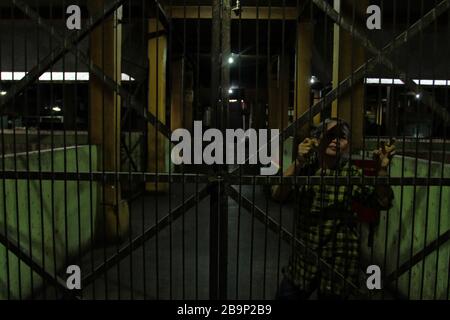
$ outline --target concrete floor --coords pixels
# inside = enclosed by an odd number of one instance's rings
[[[209,299],[209,196],[208,196],[152,238],[117,265],[109,269],[105,275],[83,289],[83,299]],[[246,210],[241,207],[229,197],[228,270],[228,299],[273,299],[281,276],[281,268],[287,263],[290,252],[290,245],[266,228]],[[185,184],[184,189],[179,185],[173,184],[171,194],[147,195],[135,199],[130,205],[132,238],[142,234],[143,230],[155,224],[157,211],[159,219],[169,213],[169,199],[172,210],[183,202],[183,193],[185,199],[196,192],[196,184]],[[119,246],[110,246],[106,248],[97,248],[85,254],[81,267],[84,273],[90,273],[92,269],[118,250]],[[280,217],[280,205],[265,198],[260,187],[256,186],[254,203],[264,210],[269,205],[269,215],[278,221]],[[292,210],[286,206],[281,217],[283,225],[291,229]],[[252,200],[253,190],[251,186],[242,186],[242,193]]]
[[[209,299],[209,227],[210,203],[208,195],[195,206],[173,221],[141,246],[137,248],[96,280],[82,288],[82,299]],[[229,218],[228,231],[228,299],[274,299],[282,274],[280,269],[287,264],[292,248],[291,244],[282,239],[231,198],[229,198],[228,205]],[[155,195],[147,194],[137,198],[130,203],[131,233],[129,239],[120,245],[98,246],[85,253],[80,264],[83,278],[148,228],[155,225],[156,218],[160,219],[182,203],[203,186],[192,184],[179,185],[173,184],[170,193]],[[277,222],[281,220],[283,227],[292,232],[293,204],[287,203],[282,206],[266,197],[261,186],[241,186],[242,194],[264,211]],[[59,293],[52,288],[46,288],[45,297],[41,291],[37,297],[47,299],[60,298]],[[386,290],[372,295],[372,299],[393,299]],[[317,294],[313,293],[310,299],[315,299]],[[234,186],[238,191],[240,186]]]

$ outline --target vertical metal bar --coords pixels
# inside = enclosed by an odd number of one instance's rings
[[[156,280],[155,284],[156,288],[156,299],[159,300],[159,258],[158,256],[159,250],[158,232],[159,234],[158,219],[158,213],[159,209],[158,202],[158,178],[155,184],[156,197],[155,195],[155,215],[156,235],[155,239],[156,271]],[[156,73],[157,80],[156,85],[157,86],[155,100],[156,98],[156,119],[159,119],[159,84],[159,67],[159,36],[156,39],[156,59],[155,63]],[[155,169],[156,177],[158,177],[159,168],[158,167],[158,141],[159,143],[158,134],[158,130],[159,126],[156,123],[155,137],[155,162],[156,166]],[[156,7],[156,32],[158,35],[159,29],[159,11]],[[150,62],[150,69],[151,67],[151,60]]]
[[[399,215],[398,226],[399,224],[397,242],[398,244],[397,249],[397,253],[396,270],[398,270],[400,266],[401,254],[401,247],[403,215],[403,203],[406,196],[404,196],[404,188],[403,183],[400,187],[400,198]],[[403,121],[402,148],[402,155],[401,176],[402,180],[404,178],[405,164],[406,137],[405,121]],[[407,10],[406,25],[410,25],[410,4],[408,0],[407,6]],[[406,86],[403,86],[404,97],[403,102],[405,108],[408,103],[408,99],[406,94],[408,90]],[[409,78],[409,60],[406,56],[406,63],[405,78]],[[399,277],[397,277],[395,286],[397,293],[399,290]],[[407,50],[409,48],[409,44],[407,42],[406,46]],[[394,61],[397,55],[394,51]]]
[[[56,225],[55,202],[55,180],[52,176],[51,185],[51,201],[52,233],[53,257],[54,277],[56,281],[57,275],[57,259],[56,236]],[[55,100],[54,97],[54,93],[53,70],[54,66],[51,66],[50,70],[50,102],[51,122],[51,126],[50,130],[51,134],[51,172],[54,173],[55,171],[55,166],[54,151],[55,147],[54,138],[54,113],[53,108]],[[53,22],[54,19],[53,12],[54,11],[53,4],[51,4],[49,9],[50,11],[50,18]],[[53,49],[53,38],[49,36],[49,43],[51,52]],[[58,297],[58,292],[55,286],[55,297]]]
[[[148,104],[148,88],[149,84],[148,77],[149,73],[150,63],[148,56],[148,42],[147,37],[148,27],[148,22],[146,12],[148,9],[146,5],[147,1],[142,0],[141,7],[142,5],[142,34],[143,48],[145,48],[145,53],[147,64],[147,78],[145,99],[146,103],[144,105],[145,109],[141,111],[145,114],[147,110]],[[143,133],[145,144],[144,151],[145,149],[144,159],[142,169],[142,191],[143,191],[141,212],[142,222],[142,235],[145,231],[145,212],[146,192],[145,173],[148,167],[148,125],[146,122],[143,126]],[[142,246],[142,251],[143,259],[142,263],[143,271],[142,273],[143,277],[143,284],[144,300],[147,299],[147,291],[146,254],[146,246],[145,241]]]
[[[30,181],[31,180],[27,179],[26,183],[27,193],[26,191],[27,197],[27,203],[28,225],[28,237],[29,255],[30,259],[33,259],[32,229],[31,224],[32,224],[31,219],[31,202],[30,195],[31,197],[30,186]],[[25,124],[25,141],[26,163],[26,170],[30,172],[29,147],[29,139],[28,124]],[[28,72],[28,66],[27,61],[28,57],[27,34],[24,34],[24,70]],[[31,299],[34,299],[34,289],[33,272],[30,268],[30,279]],[[28,109],[28,88],[24,93],[24,99],[25,105]],[[29,110],[26,110],[25,113],[29,115]]]
[[[195,299],[199,298],[198,292],[199,286],[199,277],[198,279],[199,271],[199,233],[198,235],[199,202],[200,200],[198,196],[199,189],[198,178],[199,176],[197,172],[196,178],[195,189],[196,196],[195,213],[195,236],[196,234],[195,243],[195,256],[196,254],[195,263]],[[196,90],[195,94],[196,108],[195,107],[196,112],[199,112],[200,104],[199,105],[200,99],[200,89],[199,91],[200,83],[200,0],[197,0],[197,28],[196,32],[197,36],[197,46],[196,69]],[[195,114],[194,112],[191,114]]]
[[[443,137],[442,142],[442,151],[441,174],[441,181],[444,177],[446,159],[447,129],[446,125],[447,124],[443,123],[442,133]],[[441,218],[443,186],[441,182],[439,187],[439,197],[438,204],[439,208],[437,224],[437,229],[436,238],[440,237],[441,229]],[[435,283],[434,298],[435,300],[437,295],[439,263],[440,247],[438,247],[436,251],[436,258],[435,262],[436,266],[435,273]],[[449,94],[448,85],[445,88],[445,106],[449,106]],[[447,16],[447,34],[450,34],[450,11]],[[449,79],[450,71],[448,66],[444,73],[448,76],[445,77],[446,81]],[[448,53],[450,52],[450,46],[447,40],[446,45],[444,50]],[[450,277],[447,276],[448,285],[446,294],[450,286]],[[447,299],[447,294],[445,296]]]
[[[379,98],[380,114],[381,117],[380,126],[382,126],[384,121],[386,125],[387,130],[384,129],[383,136],[388,135],[390,139],[392,131],[389,126],[390,125],[391,115],[390,109],[391,107],[390,103],[391,87],[387,86],[382,90],[386,97],[386,117],[382,116],[384,108],[383,107],[383,101],[380,94]],[[386,219],[384,233],[384,239],[383,262],[383,266],[382,270],[386,270],[386,265],[387,261],[386,257],[387,251],[387,245],[389,230],[389,209],[386,215]],[[373,227],[374,226],[370,226],[371,230],[369,235],[370,237],[369,241],[373,241],[374,234],[370,234],[374,232]],[[381,12],[384,12],[385,4],[383,0],[382,0],[380,8],[381,8]],[[381,299],[384,300],[385,298],[385,292],[383,289],[381,292]],[[395,13],[393,16],[393,23],[395,27]],[[390,166],[388,170],[390,177]],[[392,78],[396,78],[393,75]],[[372,244],[372,248],[374,247]]]
[[[183,39],[182,48],[181,71],[181,102],[183,117],[182,119],[183,127],[186,127],[185,118],[185,96],[184,92],[185,78],[185,69],[186,47],[186,1],[184,0],[183,3]],[[185,237],[186,229],[185,212],[182,216],[182,298],[185,299],[186,291],[186,244]],[[185,187],[184,178],[185,168],[183,163],[181,169],[183,181],[182,186],[182,206],[185,207]]]
[[[94,182],[90,178],[89,185],[89,213],[90,221],[89,219],[90,228],[89,232],[90,242],[90,263],[91,273],[94,272],[95,264],[94,233],[100,229],[98,228],[94,228],[95,221],[98,221],[99,209],[98,203],[94,208],[93,194],[95,191],[96,195],[97,203],[101,200],[98,199],[99,193],[96,189],[100,187],[100,182]],[[92,128],[92,120],[91,113],[87,112],[88,122],[87,130],[88,146],[88,156],[89,162],[88,167],[89,171],[92,175],[93,169],[93,165],[92,150],[93,140],[91,128]],[[96,298],[96,281],[92,281],[92,299],[95,300]],[[88,108],[92,108],[90,98],[90,90],[92,90],[91,86],[88,86],[88,99],[87,104]],[[96,171],[98,171],[98,162],[95,158],[96,167]],[[96,147],[96,157],[98,158],[99,151]],[[90,12],[90,16],[94,16],[94,12]],[[94,211],[96,218],[94,221]],[[89,73],[90,77],[92,76],[92,73]]]
[[[251,221],[250,242],[251,240],[250,247],[250,264],[249,291],[249,300],[253,299],[252,298],[253,288],[253,260],[254,252],[255,230],[254,232],[255,226],[255,177],[253,177],[252,190],[252,196],[251,217]]]
[[[411,235],[410,253],[409,259],[410,261],[414,253],[414,246],[415,222],[416,214],[415,216],[416,208],[416,198],[417,188],[415,184],[413,187],[413,201],[412,212]],[[415,144],[415,152],[414,173],[414,177],[417,177],[418,173],[419,141],[419,125],[416,120]],[[407,295],[408,299],[411,299],[412,275],[412,267],[409,271],[408,280],[408,293]],[[415,104],[416,106],[416,114],[418,115],[420,111],[420,104],[418,100]],[[420,30],[419,35],[419,42],[423,42],[423,32],[424,31]],[[423,0],[421,0],[421,9],[420,11],[422,17],[423,15]],[[419,78],[420,80],[421,68],[421,64],[419,64]],[[420,51],[420,56],[422,56],[422,45]]]
[[[299,96],[298,84],[300,76],[298,72],[299,68],[297,64],[299,60],[300,50],[299,51],[300,46],[299,41],[300,35],[299,24],[302,17],[299,8],[299,0],[296,0],[296,11],[299,15],[298,19],[295,23],[295,65],[296,71],[294,74],[294,83],[296,88],[294,91],[294,102],[293,119],[295,126],[293,137],[293,145],[292,149],[293,153],[294,171],[294,176],[298,175],[297,174],[297,164],[296,160],[298,147],[297,148],[297,143],[300,143],[300,136],[298,127],[294,120],[297,119],[299,111],[299,100],[298,96]],[[297,196],[294,199],[294,204],[292,210],[292,228],[291,232],[294,238],[299,236],[296,231],[297,227],[296,222],[300,200]],[[290,244],[291,253],[290,254],[291,260],[296,253],[296,248],[295,243],[293,239],[291,239]],[[297,192],[297,181],[295,181],[293,188],[290,192]],[[269,213],[267,210],[269,205],[266,205],[266,218],[265,220],[267,229],[267,222]],[[283,174],[285,170],[283,165],[280,162],[281,174]],[[280,286],[279,282],[277,286]]]
[[[20,233],[19,226],[20,228],[19,217],[18,179],[16,177],[14,181],[15,192],[16,224],[16,231],[17,245],[20,250],[21,248]],[[15,65],[15,18],[14,9],[12,6],[11,8],[12,24],[11,40],[12,59],[11,57],[12,68],[10,69],[15,70]],[[13,134],[13,149],[14,157],[13,155],[14,163],[14,171],[18,172],[17,171],[17,153],[16,126],[16,116],[12,124]],[[18,260],[18,297],[20,301],[22,298],[22,270],[20,260]],[[14,95],[13,102],[13,109],[16,109],[16,98]],[[13,75],[14,78],[14,72]]]
[[[250,267],[250,299],[252,299],[253,279],[253,264],[254,238],[255,230],[254,232],[255,216],[255,179],[253,179],[252,192],[252,204],[251,217],[252,215],[251,224],[251,236]],[[259,57],[260,53],[259,42],[259,34],[260,30],[259,17],[259,0],[256,3],[256,58],[256,79],[255,87],[256,100],[258,104],[259,98]],[[239,15],[239,47],[241,46],[241,31],[242,33],[241,24],[241,12]],[[241,59],[239,59],[239,90],[241,90],[241,69],[240,71],[241,63]],[[239,48],[239,54],[241,53],[241,48]],[[242,170],[240,170],[240,174],[242,174]]]
[[[355,70],[355,43],[357,43],[355,40],[354,29],[352,29],[351,36],[351,42],[352,46],[351,51],[351,70]],[[344,250],[344,263],[347,264],[348,262],[348,250],[352,250],[348,246],[348,238],[346,238],[343,250]],[[350,143],[349,148],[349,163],[348,165],[350,169],[353,167],[352,159],[354,150],[353,149],[353,143]],[[352,25],[357,25],[356,16],[356,5],[354,3],[352,13]],[[350,94],[350,107],[352,111],[355,107],[353,91]],[[347,189],[347,194],[350,194],[350,198],[352,196],[353,192],[352,193],[353,186],[348,183],[346,187]],[[344,223],[346,228],[350,225],[350,218],[346,216]],[[350,126],[353,130],[353,112],[350,112]],[[344,273],[344,277],[347,278],[348,276],[348,269],[346,268]],[[348,289],[347,283],[344,281],[344,292]],[[349,170],[348,175],[349,179],[352,175],[352,170]],[[363,106],[355,106],[358,108],[364,108],[364,104]],[[353,73],[351,73],[351,78],[353,83]],[[362,135],[364,136],[364,131],[362,131]],[[383,5],[383,0],[380,4]],[[360,13],[358,9],[358,16]]]
[[[393,95],[394,85],[387,87],[387,101],[386,105],[387,109],[387,119],[386,124],[387,132],[390,141],[392,139],[392,135],[396,135],[398,131],[394,131],[391,127],[396,113],[392,109],[397,107],[393,103],[392,99]],[[386,273],[387,267],[387,260],[388,246],[390,218],[389,209],[387,209],[386,219],[385,226],[384,251],[383,266],[382,270]],[[397,24],[396,23],[396,6],[397,0],[392,1],[393,9],[393,31],[392,36],[394,39]],[[386,297],[386,290],[383,290],[381,293],[383,301]],[[388,169],[389,175],[387,176],[391,176],[391,164]],[[395,75],[392,71],[391,77],[395,80]],[[395,55],[392,59],[395,60]]]
[[[41,252],[42,266],[45,271],[46,269],[45,241],[44,212],[44,208],[43,189],[42,180],[40,177],[39,182],[39,193],[40,215],[41,243]],[[38,153],[38,170],[40,174],[42,172],[41,151],[41,128],[39,122],[40,117],[41,113],[41,93],[39,81],[36,81],[36,107],[38,123],[37,127]],[[40,61],[40,50],[39,46],[40,42],[40,30],[38,24],[36,24],[36,29],[37,33],[36,37],[37,43],[36,47],[37,55],[37,61]],[[43,298],[46,299],[47,297],[47,288],[46,280],[42,278],[43,282]],[[36,0],[35,4],[38,11],[39,8]]]
[[[69,248],[68,225],[67,198],[67,152],[66,129],[67,131],[66,115],[68,114],[68,110],[66,104],[66,84],[65,80],[66,64],[66,54],[62,58],[62,69],[63,75],[61,105],[60,109],[64,117],[63,120],[63,162],[63,169],[65,176],[63,183],[64,211],[64,265],[67,266],[69,258]],[[65,0],[62,0],[62,18],[65,14]],[[62,28],[64,29],[64,39],[66,36],[66,28]]]
[[[169,225],[169,299],[171,300],[173,295],[172,288],[173,281],[172,277],[173,267],[173,255],[172,232],[172,223],[173,221],[171,212],[172,210],[172,181],[169,184],[169,203],[168,207]],[[170,58],[166,59],[171,63],[171,57],[172,57],[171,53],[173,49],[172,44],[172,30],[170,30],[168,36],[168,50]],[[169,181],[171,181],[172,167],[173,166],[169,165]],[[172,16],[172,0],[170,0],[169,3],[170,9],[171,7],[170,13]],[[169,73],[169,78],[172,79],[172,75],[173,74]],[[172,80],[170,80],[169,83],[170,84]],[[172,17],[170,15],[170,20]],[[171,141],[168,142],[171,143]]]
[[[171,301],[173,294],[172,289],[173,281],[172,277],[173,267],[173,259],[172,226],[173,221],[171,213],[172,209],[172,202],[171,204],[172,196],[172,183],[169,183],[168,187],[169,199],[168,208],[169,224],[168,222],[169,228],[169,298]],[[168,37],[168,49],[170,53],[173,50],[172,45],[172,29],[170,27]],[[171,181],[172,166],[169,164],[169,181]],[[172,14],[172,0],[169,1],[170,11],[170,17]],[[171,57],[167,60],[171,63]],[[171,74],[168,75],[171,77]]]
[[[258,91],[259,85],[259,73],[260,63],[259,46],[260,48],[259,39],[260,35],[259,22],[259,2],[258,0],[256,10],[256,34],[257,32],[256,45],[257,50],[256,53],[256,63],[257,67],[256,72],[257,73],[255,83],[256,81],[256,97],[254,102],[251,107],[252,116],[256,118],[255,114],[259,113],[260,108],[263,106],[266,112],[266,103],[261,103],[260,95]],[[263,286],[262,299],[266,300],[267,267],[267,263],[268,257],[267,258],[268,244],[268,217],[270,213],[269,210],[269,197],[265,197],[265,210],[266,214],[264,224],[264,231],[263,274]],[[261,122],[262,117],[258,116],[258,121],[253,121],[258,129],[266,127]],[[270,21],[271,20],[267,20],[263,22],[263,27],[268,28]],[[239,196],[239,211],[241,207],[242,198],[243,197]],[[239,79],[241,76],[241,71],[240,58],[239,61]],[[268,41],[267,50],[270,51],[270,41]],[[240,38],[239,49],[239,53],[241,50],[241,40]],[[270,62],[270,56],[267,51],[268,62]],[[269,84],[266,80],[266,88],[269,88]],[[240,26],[239,35],[241,36],[242,30]],[[270,31],[268,31],[268,36],[270,40]],[[239,190],[239,195],[242,195],[241,190]],[[269,17],[270,15],[270,6],[269,8]],[[269,78],[265,79],[269,81]],[[278,282],[276,285],[278,286]],[[241,176],[241,170],[240,173]]]
[[[447,144],[448,124],[444,122],[443,127],[443,133],[444,137],[443,142],[442,159],[441,180],[444,176],[445,164],[447,158],[446,149]],[[446,80],[447,88],[446,86],[445,100],[445,104],[448,108],[449,104],[449,92],[448,81],[450,73],[450,66],[447,66],[446,75],[447,75]],[[445,298],[450,299],[450,275],[447,275],[447,287],[445,293]],[[450,34],[450,10],[447,16],[447,34]],[[440,186],[439,205],[441,211],[442,195],[442,186]],[[450,252],[449,257],[446,269],[449,270],[450,268]],[[450,52],[450,46],[448,40],[446,48],[447,52]],[[440,234],[440,228],[438,228],[438,234]],[[438,276],[436,271],[436,283]],[[437,255],[439,255],[439,251],[437,251]],[[441,217],[440,212],[439,213],[439,217]],[[439,225],[440,227],[440,222]]]
[[[252,300],[253,286],[253,266],[254,250],[254,246],[255,238],[254,240],[255,230],[254,232],[255,224],[255,180],[253,176],[252,191],[252,202],[251,217],[250,250],[250,263],[249,292],[249,299]],[[259,89],[259,85],[258,81],[259,77],[259,63],[258,65],[259,59],[259,1],[257,1],[256,6],[256,60],[256,84],[255,82],[256,88],[256,97],[258,98]],[[239,81],[239,90],[241,90],[241,84]],[[241,175],[242,173],[241,169],[240,171]]]
[[[219,297],[219,270],[218,259],[219,255],[218,248],[218,218],[216,215],[219,204],[218,186],[216,182],[210,184],[210,236],[209,253],[210,257],[209,270],[209,298],[216,301]],[[219,86],[220,58],[220,32],[221,28],[220,21],[221,16],[220,12],[221,8],[221,0],[213,0],[212,5],[212,36],[211,59],[211,106],[214,110],[211,122],[211,128],[215,125],[217,126],[218,108],[218,90]]]
[[[134,301],[134,286],[133,279],[134,281],[133,272],[133,255],[132,252],[129,256],[129,265],[130,271],[129,275],[130,287],[130,299]],[[127,128],[128,132],[128,147],[130,148],[132,144],[132,121],[128,120],[123,122],[125,127],[121,129]],[[131,172],[132,170],[131,159],[133,159],[133,155],[131,152],[131,158],[128,163],[128,171],[129,175],[128,184],[128,191],[130,195],[134,192],[131,181]],[[128,22],[130,29],[133,27],[132,12],[133,14],[133,0],[128,3]],[[129,230],[129,234],[128,241],[131,245],[133,233],[132,214],[131,211],[128,218]],[[140,84],[137,84],[135,90],[135,95],[137,95],[139,90]],[[131,102],[131,98],[127,98],[130,99],[125,102],[129,108]],[[131,206],[131,200],[130,203],[130,212],[134,207]],[[137,172],[138,167],[134,168]],[[137,134],[135,135],[138,140]],[[122,136],[122,129],[121,134]]]
[[[280,73],[285,70],[284,61],[284,19],[282,25],[282,39],[281,37],[282,45],[282,49],[280,54],[278,55],[279,59],[278,70],[278,81],[279,93],[281,93],[280,105],[283,112],[287,111],[284,107],[284,84],[284,79],[280,78],[285,75]],[[277,283],[281,282],[280,281],[281,259],[281,247],[282,239],[281,235],[282,223],[282,204],[280,201],[278,210],[279,214],[279,228],[278,232],[277,253]],[[284,117],[282,114],[281,118],[281,122],[276,125],[280,125],[281,135],[280,133],[281,143],[280,164],[283,165],[284,159],[283,155],[284,145],[284,141],[285,137],[282,131],[284,128]],[[283,174],[284,173],[280,172],[281,182],[281,186],[283,183]],[[284,8],[285,2],[283,1],[283,16],[284,14]],[[270,46],[270,42],[268,45]]]
[[[5,238],[8,238],[8,227],[7,204],[6,181],[6,177],[2,177],[2,191],[3,203],[3,225],[4,229],[3,231]],[[6,282],[7,294],[7,299],[10,300],[11,298],[11,281],[9,253],[9,247],[8,242],[5,245]],[[1,119],[0,123],[1,127],[1,137],[2,167],[2,171],[5,171],[5,152],[6,146],[5,141],[5,137],[4,118],[8,117],[2,112],[0,113]],[[3,45],[0,41],[0,70],[4,69],[3,68],[3,61],[2,57],[3,49]],[[3,81],[0,71],[0,81]]]
[[[75,78],[73,83],[74,105],[73,116],[74,114],[74,122],[73,126],[74,130],[75,156],[75,170],[78,178],[79,171],[79,152],[78,129],[78,106],[79,102],[78,91],[78,54],[74,56]],[[81,219],[81,193],[80,180],[81,179],[77,178],[76,183],[76,189],[77,197],[76,195],[77,203],[77,217],[78,231],[77,229],[78,237],[78,254],[77,259],[81,265],[82,261],[82,252]],[[79,293],[81,300],[84,295],[81,289]],[[78,50],[80,44],[76,44],[74,49]]]
[[[434,113],[431,113],[432,120],[431,123],[432,125],[430,129],[428,147],[428,163],[427,178],[429,179],[431,176],[432,161],[433,139],[433,129],[435,121],[436,121]],[[427,182],[426,189],[426,198],[425,225],[423,250],[425,250],[427,243],[429,213],[430,197],[430,187],[429,182]],[[423,299],[425,277],[425,273],[426,257],[424,257],[422,261],[421,278],[420,295],[420,299]],[[431,71],[433,81],[432,88],[432,97],[431,108],[435,107],[434,106],[435,96],[435,85],[434,80],[436,79],[435,70],[435,66],[433,62],[431,69],[432,69],[432,73]],[[437,22],[435,19],[433,25],[434,32],[433,37],[433,49],[434,49],[433,53],[437,52],[436,40],[437,34]],[[421,52],[421,62],[423,57],[423,52]],[[423,43],[420,49],[423,50]],[[433,5],[436,5],[436,0],[435,0]]]
[[[325,11],[323,11],[324,27],[324,55],[325,65],[328,65],[329,61],[328,56],[328,49],[334,54],[334,47],[335,43],[331,44],[329,49],[329,40],[328,36],[329,32],[328,25],[330,21]],[[320,200],[321,210],[319,214],[319,218],[322,219],[322,208],[323,198],[322,194],[323,182],[323,162],[320,160],[319,167],[321,178],[321,184],[316,188],[319,188],[320,196],[319,194]],[[302,250],[303,257],[307,257],[307,249],[312,249],[309,248],[310,242],[309,238],[307,234],[303,236],[306,240],[305,242],[306,246]],[[305,275],[305,271],[303,269],[302,279],[303,277],[303,288],[307,287],[306,279]],[[313,117],[310,111],[308,115],[308,123],[310,126],[313,122]],[[322,237],[322,227],[320,223],[318,229],[319,235],[318,240],[321,241]],[[305,189],[311,189],[315,187],[309,184],[305,186]],[[316,252],[320,260],[321,257],[321,251],[320,249]],[[331,32],[334,32],[335,25],[331,24]],[[332,72],[334,69],[333,60],[331,58],[331,64]],[[312,175],[316,175],[319,171],[315,170],[317,172],[312,172]],[[323,121],[322,116],[323,112],[320,115],[322,123]],[[332,87],[335,85],[331,80]],[[308,179],[310,176],[310,172],[308,172]],[[304,233],[310,232],[312,231],[308,230]],[[308,132],[308,137],[310,136],[310,132]],[[311,112],[311,105],[309,109]],[[294,239],[292,243],[295,244]],[[298,117],[302,115],[297,115]],[[333,79],[333,76],[330,77]]]
[[[120,150],[121,132],[120,127],[121,105],[121,99],[120,95],[116,95],[116,91],[111,91],[114,95],[114,108],[115,112],[114,125],[114,166],[114,170],[117,177],[117,172],[121,171],[120,164]],[[123,6],[117,9],[114,15],[112,24],[114,41],[113,51],[114,57],[114,78],[117,83],[121,83],[121,67],[120,69],[120,73],[117,72],[118,68],[122,63],[122,55],[118,55],[119,50],[121,50],[121,42],[118,41],[119,28],[119,24],[121,24]],[[116,217],[116,228],[115,233],[118,240],[116,243],[116,253],[120,252],[119,251],[121,239],[121,232],[119,231],[120,209],[119,210],[121,194],[119,192],[120,185],[118,179],[114,179],[115,198],[114,203],[114,213]],[[120,263],[117,263],[117,279],[118,295],[117,299],[121,300],[121,294]]]
[[[422,64],[422,60],[424,56],[423,47],[423,43],[424,39],[422,30],[419,35],[420,50],[419,53],[420,60],[419,67],[419,74],[417,78],[422,79],[422,71],[423,73]],[[426,247],[426,243],[428,223],[428,213],[429,191],[429,185],[425,188],[427,188],[427,193],[425,219],[424,241],[424,247]],[[424,279],[422,274],[421,282],[419,288],[420,288],[418,293],[419,295],[419,299],[422,299],[423,287],[423,283]],[[421,16],[425,15],[424,14],[424,4],[423,0],[421,0]],[[419,101],[417,104],[418,110],[417,114],[420,116],[421,113]],[[422,261],[422,273],[424,270],[426,257]],[[430,173],[430,167],[431,163],[429,159],[428,168],[428,177]],[[419,134],[417,134],[417,138],[416,142],[418,143],[419,138]],[[417,163],[419,156],[416,151]],[[431,135],[430,137],[430,145],[432,142]],[[434,107],[434,102],[433,104],[429,107]],[[419,88],[421,83],[419,79]],[[414,234],[414,229],[413,232]]]
[[[267,265],[267,258],[268,236],[268,226],[269,206],[269,202],[267,197],[266,199],[266,216],[264,226],[264,263],[263,286],[263,299],[267,298],[266,297],[266,285],[267,271],[266,273]],[[271,5],[271,1],[269,0],[268,6],[268,20],[265,21],[264,25],[267,29],[267,54],[266,77],[267,75],[266,87],[271,86],[268,82],[270,79],[270,72],[269,74],[270,66],[270,27]],[[257,72],[260,66],[259,43],[259,2],[258,0],[257,9],[257,44],[256,61],[258,67]],[[254,109],[258,110],[264,105],[265,114],[267,114],[266,103],[263,104],[261,103],[260,94],[257,89],[255,105]],[[258,128],[265,127],[267,122],[263,124],[258,120]],[[259,89],[259,74],[256,78],[256,85]],[[239,206],[243,205],[242,204],[242,197],[239,197]]]
[[[364,120],[362,127],[362,163],[365,163],[366,159],[367,145],[367,139],[366,137],[367,129],[365,125],[365,121]],[[368,95],[368,85],[364,82],[363,89],[363,103],[365,107],[367,105]],[[369,70],[367,69],[369,59],[367,55],[366,55],[365,59],[364,70],[364,74],[363,79],[366,79]],[[361,223],[359,226],[359,234],[362,235],[362,232],[363,228]],[[364,186],[365,175],[363,170],[362,178],[362,182]],[[361,241],[359,241],[359,245],[358,247],[360,253],[361,251]],[[372,246],[373,248],[373,243]]]
[[[227,229],[228,225],[227,206],[227,199],[225,191],[225,184],[222,178],[222,172],[226,172],[226,165],[215,165],[214,169],[219,178],[211,184],[210,189],[211,194],[210,199],[210,298],[214,300],[221,299],[225,299],[227,295]],[[229,84],[228,65],[223,63],[223,57],[229,54],[230,18],[230,4],[229,0],[220,1],[214,0],[212,4],[212,76],[212,100],[211,98],[212,105],[215,109],[214,116],[214,125],[224,131],[226,120],[226,108],[228,105],[227,93]]]
[[[222,5],[222,17],[221,21],[222,25],[221,32],[222,39],[220,52],[221,56],[219,60],[221,64],[221,84],[220,82],[221,92],[220,97],[222,102],[220,104],[220,129],[224,136],[228,121],[228,114],[229,100],[227,95],[230,84],[229,64],[225,63],[224,57],[228,57],[231,53],[230,42],[231,20],[231,9],[230,0],[223,0]],[[218,241],[219,259],[219,298],[223,300],[228,298],[228,285],[227,281],[228,277],[228,199],[226,191],[227,183],[222,177],[218,182],[219,208],[219,237]],[[225,164],[219,167],[221,177],[223,172],[228,173],[228,166]]]
[[[101,153],[100,151],[101,159],[101,170],[103,178],[105,177],[106,164],[105,157],[106,159],[105,136],[105,86],[101,86],[102,90],[102,124]],[[103,251],[104,263],[106,263],[107,257],[107,228],[106,195],[105,191],[106,187],[105,179],[102,179],[102,188],[101,186],[102,194],[102,203],[101,205],[103,217],[103,237],[104,241],[103,246],[104,246]],[[102,33],[101,40],[101,69],[105,71],[105,29],[106,21],[101,24],[101,29]],[[108,271],[106,270],[104,274],[104,299],[108,301],[108,286],[109,288],[108,279]],[[104,13],[105,7],[104,0],[102,2],[101,7]]]

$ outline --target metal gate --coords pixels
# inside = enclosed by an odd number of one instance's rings
[[[301,281],[287,276],[299,267],[304,281],[308,272],[316,275],[317,287],[306,286],[312,299],[320,297],[324,286],[338,287],[344,298],[373,299],[449,299],[450,161],[448,150],[450,66],[449,62],[450,0],[353,1],[349,0],[212,0],[154,1],[136,0],[11,0],[0,3],[0,84],[1,118],[0,299],[273,299],[280,296],[280,283],[287,280],[302,288]],[[392,203],[384,209],[372,206],[370,200],[355,202],[350,195],[352,218],[329,218],[332,241],[316,246],[311,230],[299,229],[299,215],[308,202],[307,190],[322,196],[318,219],[324,222],[323,189],[338,198],[353,190],[392,190]],[[350,140],[346,162],[364,173],[360,175],[308,171],[286,176],[289,167],[296,172],[300,144],[313,136],[324,142],[329,127],[322,121],[337,117],[349,124],[349,134],[330,136],[340,157],[340,139]],[[386,175],[380,175],[372,150],[384,152],[396,141],[396,156],[390,159]],[[353,250],[335,251],[343,225],[352,235]],[[345,259],[340,268],[337,256],[350,251],[357,255],[357,268],[349,278],[350,262]],[[251,150],[274,155],[277,161],[257,163]],[[293,189],[287,201],[274,201],[274,190]],[[174,152],[182,137],[193,137],[181,154]],[[231,131],[245,133],[242,141],[226,138]],[[265,166],[277,167],[276,174],[260,174]],[[205,160],[206,149],[216,143],[218,147],[208,153],[215,161]],[[294,259],[300,251],[307,264]],[[319,241],[325,231],[319,221]],[[280,130],[274,137],[265,129]]]

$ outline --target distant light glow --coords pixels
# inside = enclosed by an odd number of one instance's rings
[[[420,79],[413,79],[413,83],[424,86],[450,86],[450,80],[440,80]],[[404,83],[401,79],[383,78],[366,78],[365,81],[366,84],[386,84],[403,85]]]
[[[234,58],[233,57],[229,57],[228,59],[228,63],[231,64],[235,63],[234,62]]]
[[[0,95],[3,96],[4,96],[8,93],[5,91],[0,91]]]
[[[231,87],[228,91],[229,94],[232,94],[233,93],[233,89]]]
[[[58,106],[56,106],[51,109],[56,112],[60,112],[61,110],[62,109]]]
[[[89,81],[90,77],[90,72],[45,72],[39,77],[39,81]],[[16,72],[2,71],[0,74],[0,81],[18,81],[25,77],[26,72]],[[121,77],[121,81],[134,81],[135,79],[127,74],[123,73],[122,72]]]
[[[415,95],[416,99],[420,99],[421,98],[421,94],[419,93],[418,93]]]

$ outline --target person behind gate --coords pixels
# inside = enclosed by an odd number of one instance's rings
[[[355,201],[367,207],[383,210],[392,207],[393,193],[389,185],[333,185],[323,183],[319,185],[306,185],[296,189],[286,185],[275,185],[272,189],[272,197],[278,201],[285,201],[290,195],[295,194],[295,237],[304,245],[294,242],[294,249],[288,264],[283,270],[283,278],[279,286],[276,299],[284,300],[299,300],[308,299],[317,288],[318,299],[348,299],[351,284],[358,286],[359,258],[359,238],[356,215],[352,207]],[[345,177],[361,176],[363,170],[350,163],[349,156],[351,129],[348,123],[338,118],[331,118],[324,121],[313,131],[312,136],[299,144],[297,158],[282,175],[287,176],[301,175]],[[390,161],[395,152],[394,143],[384,145],[373,153],[378,176],[386,176]],[[325,262],[329,267],[320,267],[319,260]]]

